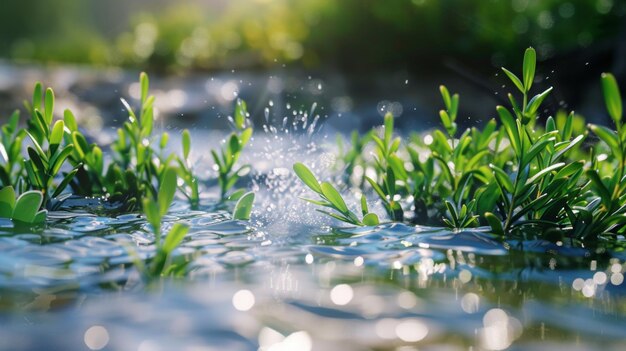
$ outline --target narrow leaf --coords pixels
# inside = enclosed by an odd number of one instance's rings
[[[176,249],[180,244],[186,235],[189,230],[188,226],[181,223],[175,223],[170,230],[165,238],[162,248],[163,252],[168,255]]]
[[[522,83],[518,77],[515,74],[503,67],[501,68],[508,77],[514,84],[518,89],[520,92],[524,93],[524,87]]]
[[[338,211],[344,214],[349,212],[344,200],[340,194],[330,183],[326,182],[322,182],[320,186],[322,190],[323,195],[327,198],[327,200],[333,204]]]
[[[602,83],[603,93],[607,110],[609,114],[613,120],[619,126],[621,121],[622,115],[622,102],[618,85],[616,80],[614,76],[610,73],[602,73],[601,77]]]
[[[531,47],[526,49],[524,56],[523,65],[523,72],[524,88],[527,93],[531,88],[532,84],[534,80],[536,65],[536,51]]]
[[[322,189],[314,174],[302,163],[296,163],[293,165],[293,169],[297,176],[312,190],[319,194],[323,193]]]

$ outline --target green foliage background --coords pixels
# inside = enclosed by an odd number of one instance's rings
[[[296,62],[306,67],[335,66],[354,69],[403,65],[409,67],[438,61],[447,56],[460,56],[466,62],[487,60],[501,66],[530,44],[536,48],[543,59],[581,49],[592,50],[597,47],[613,47],[624,31],[626,3],[613,0],[487,0],[483,1],[461,0],[238,0],[129,1],[117,0],[102,1],[68,0],[4,0],[0,6],[0,56],[17,60],[53,61],[162,68],[209,69],[239,67],[259,67],[281,62]]]

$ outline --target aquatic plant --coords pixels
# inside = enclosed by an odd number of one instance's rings
[[[541,126],[537,122],[542,103],[552,91],[552,87],[532,96],[532,88],[535,77],[536,55],[534,49],[528,48],[524,54],[521,79],[512,70],[502,69],[522,96],[520,104],[513,94],[507,94],[512,107],[497,106],[498,121],[491,119],[482,129],[470,128],[458,135],[457,117],[459,102],[459,94],[450,94],[445,86],[439,87],[445,107],[439,114],[444,131],[435,130],[425,136],[413,134],[408,141],[393,137],[393,115],[385,115],[382,136],[372,135],[374,154],[373,161],[362,155],[364,166],[376,170],[376,179],[365,177],[367,184],[360,186],[364,193],[373,192],[377,194],[390,220],[398,222],[408,221],[418,224],[441,225],[456,229],[482,225],[489,225],[493,233],[500,235],[557,232],[557,237],[569,237],[581,240],[594,240],[600,236],[622,234],[626,229],[626,131],[622,123],[621,95],[614,77],[609,73],[602,74],[602,86],[608,112],[616,127],[616,131],[597,125],[589,125],[587,130],[597,135],[603,144],[593,144],[591,149],[581,146],[588,132],[584,129],[581,116],[559,112],[555,118],[549,116]],[[352,213],[334,187],[328,183],[319,184],[310,171],[301,163],[293,166],[296,174],[310,189],[319,194],[323,201],[304,199],[318,205],[332,208],[335,212],[320,211],[342,221],[355,225],[368,225]],[[605,160],[596,157],[598,150],[605,150],[609,153]],[[356,145],[353,149],[364,150],[365,145]]]
[[[197,177],[194,175],[192,166],[189,157],[191,149],[191,138],[189,130],[185,129],[182,133],[182,158],[177,157],[178,173],[184,184],[178,187],[189,201],[190,205],[192,209],[197,209],[200,201],[199,196],[199,186]]]
[[[146,202],[140,199],[156,198],[162,189],[170,189],[172,184],[163,185],[165,169],[173,169],[178,175],[181,182],[174,182],[174,192],[178,189],[188,200],[192,209],[197,209],[200,204],[199,181],[190,162],[191,136],[188,130],[182,131],[182,157],[166,150],[170,135],[163,133],[158,136],[153,133],[154,118],[153,113],[154,96],[149,95],[149,78],[142,72],[139,79],[141,92],[139,109],[137,113],[126,100],[121,99],[129,118],[117,132],[118,139],[111,145],[111,160],[107,162],[102,150],[103,146],[88,142],[88,138],[80,130],[75,115],[69,110],[65,110],[62,119],[54,119],[54,92],[49,88],[44,91],[40,82],[35,85],[32,101],[24,103],[32,116],[26,121],[27,128],[19,128],[19,112],[15,112],[1,128],[0,143],[0,185],[8,189],[17,189],[21,193],[28,194],[27,199],[39,194],[44,197],[36,209],[59,205],[62,201],[50,201],[60,196],[69,185],[76,196],[100,197],[114,205],[118,210],[129,211],[142,207]],[[245,102],[239,100],[236,107],[233,122],[235,129],[219,156],[216,151],[212,151],[218,165],[218,182],[220,186],[220,203],[227,200],[238,201],[233,214],[235,219],[248,220],[255,195],[242,189],[229,193],[240,177],[250,169],[248,165],[235,168],[242,150],[251,138],[252,129],[249,125]],[[30,142],[24,151],[23,146],[26,136]],[[45,212],[41,212],[36,219],[45,218]],[[37,190],[33,194],[27,190]],[[3,215],[9,216],[8,211]]]
[[[387,213],[392,220],[397,221],[402,221],[404,216],[403,210],[395,195],[399,195],[396,186],[397,177],[405,183],[407,175],[402,165],[402,161],[396,154],[400,146],[401,140],[399,137],[393,138],[394,122],[394,118],[391,113],[387,113],[384,118],[383,134],[382,138],[377,135],[371,135],[375,145],[375,159],[374,168],[378,173],[379,183],[367,176],[365,178],[379,197]]]
[[[54,95],[52,88],[47,88],[43,97],[43,106],[42,102],[42,85],[37,83],[34,90],[32,104],[28,106],[31,111],[31,118],[27,121],[28,129],[24,132],[29,136],[32,146],[27,147],[28,158],[24,162],[28,183],[28,188],[41,191],[44,197],[44,204],[47,204],[49,200],[58,196],[71,181],[78,170],[77,166],[69,172],[65,174],[61,182],[57,185],[53,184],[54,179],[60,172],[62,167],[74,148],[72,143],[64,145],[65,122],[61,120],[53,121]]]
[[[155,277],[171,275],[181,275],[184,268],[184,262],[173,263],[171,257],[172,252],[179,246],[189,229],[187,225],[180,223],[175,223],[168,232],[163,240],[163,235],[161,227],[163,218],[167,212],[174,198],[177,188],[177,172],[175,168],[171,167],[167,167],[163,172],[158,192],[156,197],[148,196],[142,200],[144,214],[154,234],[155,238],[156,253],[145,273],[150,277]]]
[[[245,189],[240,189],[230,194],[227,193],[234,187],[241,176],[249,172],[250,165],[243,165],[235,168],[243,149],[250,139],[252,135],[253,130],[248,119],[249,115],[245,101],[238,99],[236,103],[234,115],[231,120],[234,130],[227,139],[223,147],[219,150],[211,150],[211,154],[217,168],[218,174],[218,182],[220,189],[220,201],[232,200],[236,201],[245,193]]]
[[[626,188],[626,129],[623,124],[623,115],[621,95],[618,85],[613,75],[609,73],[603,73],[601,79],[606,108],[616,127],[615,131],[603,126],[590,124],[589,129],[608,146],[610,156],[612,161],[607,171],[603,172],[600,166],[598,158],[592,158],[591,167],[584,172],[589,181],[580,189],[581,195],[578,202],[571,206],[566,207],[566,212],[573,227],[574,234],[580,238],[594,237],[604,234],[614,234],[623,233],[626,227],[626,199],[624,195]]]
[[[301,163],[296,163],[293,167],[294,172],[302,181],[306,185],[313,191],[318,194],[321,200],[316,200],[305,198],[302,199],[313,204],[329,208],[336,212],[330,212],[323,210],[317,209],[317,211],[328,215],[341,221],[356,225],[377,225],[379,222],[378,216],[374,213],[369,212],[367,202],[364,194],[361,198],[361,205],[362,219],[359,219],[355,213],[348,209],[345,201],[337,189],[327,182],[320,183],[308,167]]]
[[[47,210],[38,210],[42,206],[44,195],[39,191],[29,191],[22,193],[17,199],[14,188],[11,186],[5,186],[0,191],[0,218],[7,218],[19,223],[42,223],[46,221]]]

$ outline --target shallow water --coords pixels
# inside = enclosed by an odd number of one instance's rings
[[[623,276],[626,266],[620,253],[598,253],[582,248],[571,248],[541,241],[501,242],[482,230],[451,232],[437,228],[384,224],[377,227],[336,229],[289,225],[289,231],[273,231],[230,219],[226,212],[189,211],[183,202],[175,203],[165,225],[179,220],[190,225],[192,230],[176,253],[190,259],[188,281],[166,281],[145,287],[132,264],[131,250],[144,259],[154,254],[153,238],[141,216],[131,214],[114,217],[71,216],[71,212],[52,212],[53,223],[44,231],[13,228],[5,221],[1,223],[0,260],[1,315],[0,350],[76,350],[95,349],[118,350],[418,350],[582,350],[593,349],[622,350],[626,345],[623,332],[626,325],[626,287]]]

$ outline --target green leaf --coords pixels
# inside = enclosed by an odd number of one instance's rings
[[[449,109],[451,105],[451,100],[450,95],[448,90],[444,85],[440,85],[439,89],[443,99],[446,109]]]
[[[447,129],[451,128],[452,126],[452,122],[449,115],[448,114],[445,110],[440,110],[439,112],[440,118],[444,127]]]
[[[525,185],[528,185],[533,183],[547,174],[551,172],[564,166],[566,164],[562,162],[560,163],[553,164],[548,167],[542,169],[526,181]]]
[[[319,194],[323,193],[322,189],[314,174],[302,163],[295,163],[293,166],[293,170],[300,179],[303,182],[312,190]]]
[[[365,178],[372,187],[376,193],[377,193],[381,200],[382,200],[386,203],[388,202],[387,198],[383,190],[382,189],[374,180],[367,176],[365,176]]]
[[[72,141],[75,148],[81,158],[84,158],[86,153],[89,151],[89,146],[85,137],[78,131],[74,131],[72,134]]]
[[[529,101],[528,106],[526,110],[526,114],[532,116],[534,116],[537,111],[542,103],[548,95],[553,89],[554,88],[550,87],[543,92],[535,96]]]
[[[580,161],[574,162],[569,164],[558,171],[554,178],[554,179],[558,179],[568,177],[576,173],[581,170],[584,165],[585,161],[581,160]]]
[[[349,212],[347,207],[343,199],[340,194],[330,183],[326,182],[322,182],[320,186],[323,194],[329,202],[331,202],[336,209],[340,212],[344,214]]]
[[[161,220],[162,216],[157,205],[157,203],[150,199],[144,197],[143,202],[143,211],[145,215],[147,220],[153,228],[157,237],[157,245],[161,244],[160,243],[160,236]]]
[[[545,150],[547,145],[553,142],[554,142],[555,138],[551,137],[547,139],[543,139],[536,143],[524,154],[523,159],[521,165],[522,168],[526,166],[528,164],[533,161],[533,160],[540,152]]]
[[[534,80],[536,65],[536,52],[532,47],[528,47],[525,52],[523,63],[523,72],[524,88],[527,93],[530,89]]]
[[[80,164],[79,166],[71,171],[66,175],[65,176],[62,181],[57,187],[53,193],[51,197],[54,198],[61,194],[63,190],[64,190],[74,177],[78,171]]]
[[[241,132],[240,137],[240,141],[242,146],[245,146],[249,141],[250,140],[253,133],[253,129],[251,128],[247,128]]]
[[[43,200],[43,194],[39,191],[27,191],[19,196],[16,203],[15,208],[13,215],[13,220],[20,221],[26,223],[32,223],[34,220],[42,204]]]
[[[175,223],[170,230],[165,238],[162,248],[163,252],[168,255],[176,249],[180,244],[186,235],[189,230],[188,226],[181,223]]]
[[[78,126],[75,117],[72,112],[68,109],[67,109],[65,110],[64,111],[64,116],[63,120],[69,132],[74,132],[78,130]]]
[[[142,104],[145,102],[148,96],[149,86],[149,80],[148,76],[145,72],[141,72],[140,75],[141,96],[141,100]]]
[[[39,211],[35,216],[35,217],[32,222],[33,223],[42,223],[46,221],[48,211],[44,209],[44,210]]]
[[[525,91],[524,86],[520,80],[515,74],[503,67],[501,68],[508,77],[520,91],[520,92],[524,93]]]
[[[324,214],[344,222],[353,224],[360,225],[359,223],[355,223],[354,221],[347,217],[320,209],[316,209],[316,211],[317,211]]]
[[[240,130],[244,129],[245,127],[245,123],[247,116],[247,106],[244,100],[240,99],[238,99],[236,103],[235,111],[234,116],[235,127]]]
[[[494,214],[490,212],[486,212],[484,215],[485,218],[491,227],[493,233],[500,236],[504,236],[505,234],[501,221]]]
[[[34,136],[27,131],[26,133],[30,138],[37,154],[42,158],[44,158],[47,162],[47,158],[46,154],[39,143],[37,141]]]
[[[452,97],[451,104],[449,110],[450,117],[452,121],[453,122],[456,120],[457,112],[458,112],[459,100],[459,96],[458,94],[454,94]],[[454,126],[455,127],[456,127],[454,124],[454,122],[453,124]]]
[[[489,167],[494,171],[494,175],[499,185],[505,189],[502,189],[509,193],[513,193],[514,189],[513,183],[512,182],[507,173],[499,167],[496,166],[490,163]]]
[[[502,106],[497,106],[496,109],[500,117],[501,122],[504,127],[507,134],[512,147],[517,155],[521,155],[521,141],[518,132],[517,125],[514,118],[507,109]]]
[[[167,212],[171,203],[172,203],[177,187],[177,178],[176,169],[172,167],[167,167],[164,172],[162,176],[161,181],[159,188],[158,195],[159,212],[161,216],[165,215]]]
[[[611,193],[602,181],[598,174],[596,170],[587,170],[585,173],[586,175],[591,181],[594,187],[601,199],[603,204],[604,203],[607,207],[610,203],[612,198]]]
[[[387,167],[386,174],[385,184],[388,192],[387,193],[389,196],[393,198],[393,197],[396,193],[395,174],[392,168],[391,167]]]
[[[71,154],[75,147],[71,144],[64,148],[58,153],[53,156],[50,160],[50,175],[54,177],[58,174],[66,158]]]
[[[603,141],[607,144],[614,155],[619,158],[621,156],[622,152],[621,148],[619,144],[619,140],[616,132],[607,128],[603,126],[591,124],[589,126],[590,130]]]
[[[614,76],[610,73],[602,73],[601,77],[603,92],[604,97],[607,110],[612,118],[616,125],[620,125],[622,116],[622,102],[618,85],[616,80]]]
[[[33,93],[32,105],[32,109],[41,109],[41,105],[43,93],[43,87],[41,83],[40,82],[36,82]]]
[[[240,141],[237,135],[233,133],[230,138],[229,141],[228,146],[228,150],[230,151],[232,158],[236,154],[241,150],[241,146]],[[233,162],[234,164],[234,159]]]
[[[389,112],[387,112],[384,117],[384,145],[390,145],[392,139],[394,126],[394,116]]]
[[[366,198],[364,194],[362,194],[361,197],[361,205],[362,215],[364,215],[364,216],[369,212]]]
[[[224,166],[220,161],[220,159],[218,155],[215,151],[216,150],[211,150],[211,154],[215,163],[220,171],[221,172],[223,168],[224,170]]]
[[[49,126],[50,124],[51,126],[52,122],[54,105],[54,94],[52,89],[51,88],[47,88],[45,93],[44,110],[44,114],[45,120]]]
[[[374,213],[367,213],[363,218],[363,224],[367,226],[375,226],[379,224],[380,222],[378,216]]]
[[[182,133],[182,138],[183,156],[184,160],[188,160],[189,154],[190,153],[191,141],[190,133],[188,129],[184,129]]]
[[[27,150],[30,160],[33,164],[34,165],[36,170],[37,170],[41,173],[45,173],[47,170],[47,165],[44,164],[44,162],[39,155],[33,148],[29,147],[28,146]]]
[[[559,149],[553,157],[552,160],[555,161],[570,150],[571,149],[581,142],[585,137],[585,135],[580,135],[571,141],[567,142],[567,146],[563,149]]]
[[[390,154],[387,160],[390,168],[393,170],[394,174],[399,180],[406,181],[408,177],[408,175],[404,167],[404,161],[399,157],[395,154]]]
[[[16,200],[15,192],[12,186],[6,186],[0,190],[0,218],[12,218]]]
[[[333,207],[332,204],[324,200],[316,200],[300,197],[298,197],[302,200],[316,205],[321,206],[332,208]]]
[[[255,198],[255,194],[252,192],[248,192],[241,197],[237,202],[234,209],[233,214],[233,219],[238,220],[249,220]]]

